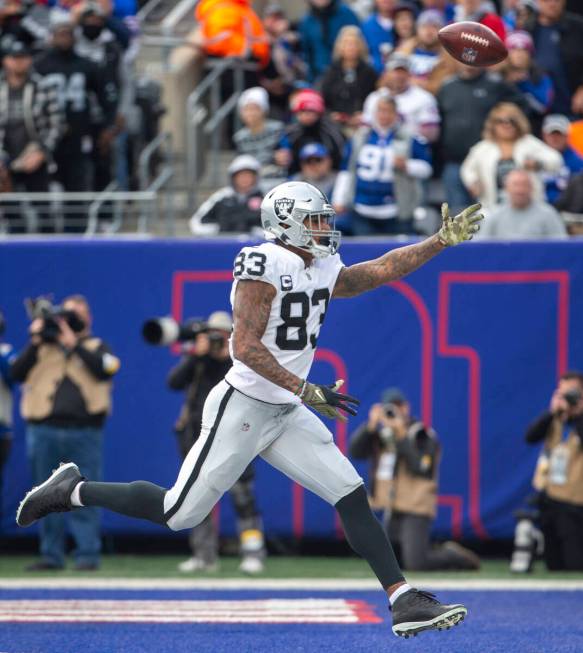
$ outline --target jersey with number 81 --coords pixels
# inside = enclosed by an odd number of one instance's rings
[[[236,258],[234,268],[234,281],[231,292],[231,302],[233,306],[237,284],[241,280],[253,280],[268,283],[275,287],[276,292],[262,342],[282,367],[302,378],[306,378],[312,365],[318,337],[338,275],[343,265],[338,254],[314,260],[309,268],[305,267],[304,261],[295,253],[274,243],[265,243],[260,246],[243,248]],[[227,382],[243,393],[254,398],[271,403],[299,403],[299,399],[290,392],[266,379],[233,357],[232,342],[231,353],[233,366],[226,377]]]

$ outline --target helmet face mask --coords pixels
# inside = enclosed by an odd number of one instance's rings
[[[341,234],[335,228],[335,212],[323,193],[307,182],[286,182],[278,186],[267,194],[261,205],[261,217],[263,228],[284,243],[307,251],[316,258],[322,258],[336,253],[340,244]]]

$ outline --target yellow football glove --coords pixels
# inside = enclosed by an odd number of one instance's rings
[[[480,227],[480,221],[485,217],[479,212],[481,208],[481,204],[475,204],[465,209],[459,214],[452,218],[449,213],[449,208],[447,203],[443,203],[441,207],[442,219],[442,225],[438,232],[439,239],[445,246],[453,246],[465,241],[471,240],[474,234],[478,232]]]
[[[338,411],[342,410],[354,416],[357,414],[357,408],[360,404],[360,401],[354,397],[337,392],[344,382],[343,380],[338,380],[330,386],[314,384],[305,381],[304,387],[300,396],[303,402],[327,418],[336,419],[343,421],[347,421],[346,416]]]

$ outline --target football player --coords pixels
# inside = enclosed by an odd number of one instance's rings
[[[261,204],[262,225],[274,239],[258,246],[243,248],[235,260],[231,296],[235,327],[229,344],[234,364],[226,376],[209,394],[204,407],[201,433],[183,463],[174,486],[168,490],[143,480],[127,484],[85,481],[74,463],[62,464],[46,482],[28,492],[17,511],[16,523],[25,528],[51,512],[71,510],[83,506],[97,506],[161,524],[173,530],[191,528],[201,522],[257,455],[336,508],[351,547],[367,560],[388,596],[392,612],[394,634],[407,637],[424,630],[449,628],[463,619],[467,611],[463,605],[443,605],[430,594],[410,587],[405,581],[387,537],[371,511],[361,477],[335,444],[331,433],[312,410],[328,418],[346,420],[345,413],[355,416],[359,400],[340,392],[341,380],[328,387],[307,381],[321,327],[331,298],[355,296],[407,275],[448,247],[472,238],[482,217],[476,204],[452,219],[445,204],[442,208],[443,221],[439,233],[421,242],[395,249],[376,259],[345,268],[337,254],[341,233],[334,229],[335,212],[325,196],[316,188],[304,182],[286,182],[268,193]]]

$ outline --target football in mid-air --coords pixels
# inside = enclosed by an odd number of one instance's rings
[[[494,65],[504,60],[507,55],[507,49],[502,41],[493,30],[481,23],[467,21],[449,24],[441,29],[438,34],[440,41],[448,53],[457,60],[467,65],[477,67],[485,67]]]

